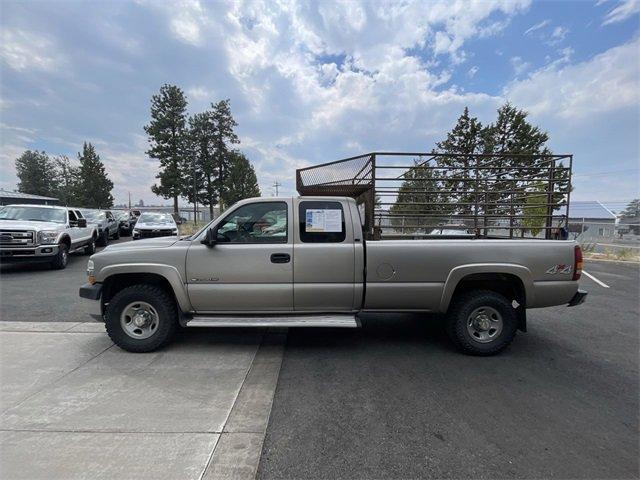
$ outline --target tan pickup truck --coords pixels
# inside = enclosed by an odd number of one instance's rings
[[[104,322],[111,339],[126,351],[143,352],[154,350],[170,341],[179,327],[214,327],[218,326],[359,327],[358,316],[364,312],[437,312],[446,314],[448,335],[463,352],[479,355],[495,354],[511,343],[518,329],[526,330],[526,309],[561,305],[576,306],[583,302],[587,293],[577,289],[583,263],[580,247],[571,240],[452,238],[365,240],[362,217],[355,199],[347,197],[306,196],[281,198],[255,198],[239,202],[192,236],[168,237],[112,245],[91,257],[88,263],[89,282],[79,290],[94,317]]]

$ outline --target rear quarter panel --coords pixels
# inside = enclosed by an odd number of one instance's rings
[[[378,310],[413,310],[446,311],[456,286],[465,276],[476,273],[505,273],[516,275],[523,283],[526,295],[526,307],[533,308],[567,303],[577,290],[577,282],[572,281],[575,242],[567,241],[539,240],[430,239],[426,240],[388,240],[367,242],[367,286],[365,302],[365,309]],[[560,265],[570,265],[571,270],[553,268]]]

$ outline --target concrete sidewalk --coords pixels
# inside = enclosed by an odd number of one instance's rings
[[[103,325],[95,323],[33,322],[0,322],[0,477],[8,479],[137,478],[161,479],[254,478],[258,463],[281,363],[285,334],[254,330],[196,329],[185,331],[180,339],[164,350],[148,354],[130,354],[113,345],[105,333]]]

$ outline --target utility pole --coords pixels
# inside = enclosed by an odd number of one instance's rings
[[[194,178],[193,191],[194,213],[194,225],[197,225],[197,201],[196,170],[196,166],[195,155],[193,155],[193,174]]]
[[[130,212],[131,209],[131,194],[129,190],[128,195],[128,206]]]
[[[283,185],[276,180],[273,185],[273,186],[275,189],[275,196],[278,197],[279,191],[279,187]]]

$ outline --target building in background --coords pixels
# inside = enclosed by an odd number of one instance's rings
[[[1,189],[0,190],[0,205],[19,204],[28,204],[51,205],[58,205],[60,200],[56,198],[29,194]]]
[[[573,201],[570,203],[569,220],[569,230],[570,238],[579,240],[581,242],[595,242],[601,239],[610,239],[616,237],[616,226],[618,222],[617,216],[610,210],[598,201]]]

